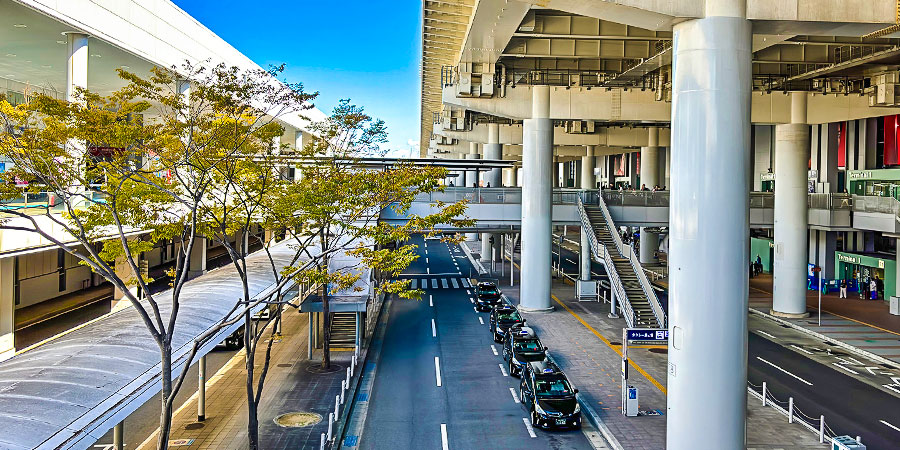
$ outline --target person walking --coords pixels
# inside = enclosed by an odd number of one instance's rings
[[[877,283],[876,278],[871,278],[869,282],[870,296],[871,300],[876,300],[877,298]]]
[[[841,279],[839,285],[840,289],[839,294],[839,298],[847,298],[847,280],[845,279]]]

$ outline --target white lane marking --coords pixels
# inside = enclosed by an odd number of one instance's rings
[[[766,360],[758,356],[757,359],[775,368],[796,379],[810,386],[813,386],[813,384],[794,374],[782,368],[777,365]]]
[[[881,423],[895,430],[896,431],[900,432],[900,428],[887,422],[884,420],[880,420]]]
[[[441,278],[441,284],[442,288],[446,288],[445,289],[449,287],[448,282],[446,278]]]
[[[777,339],[777,337],[776,337],[771,334],[761,330],[757,330],[757,332],[773,339]]]
[[[859,373],[840,364],[836,363],[833,363],[831,364],[846,371],[855,375],[858,375]]]
[[[469,298],[470,302],[474,304],[474,300],[473,298]]]
[[[520,400],[517,394],[514,389],[515,388],[509,388],[509,390],[513,398],[515,403],[518,404],[520,403]]]
[[[528,418],[523,418],[523,421],[530,437],[532,438],[536,438],[537,437],[531,424]]]
[[[427,274],[430,274],[430,267],[428,267],[426,268]]]
[[[479,315],[478,319],[480,323],[480,324],[484,325],[484,322],[482,317],[480,316]]]
[[[426,264],[430,263],[428,256],[427,258],[426,256]]]
[[[437,284],[437,279],[431,279],[431,285],[433,289],[437,289],[438,283]]]
[[[468,280],[464,279],[462,281],[464,287],[469,288],[470,286]],[[469,293],[471,293],[470,291]]]
[[[433,338],[434,337],[436,337],[436,326],[435,321],[433,318],[431,321],[432,331]]]
[[[457,289],[460,287],[456,278],[451,278],[450,280],[453,287],[453,289]]]
[[[436,356],[435,359],[436,382],[437,387],[441,387],[442,385],[442,381],[441,377],[440,366],[439,357]]]
[[[566,257],[566,261],[570,263],[573,263],[574,265],[575,261],[574,260],[567,258]]]
[[[442,423],[440,426],[441,431],[442,449],[443,450],[449,450],[448,436],[447,431],[447,425]]]
[[[428,255],[428,251],[426,247],[425,251],[425,255]]]
[[[813,355],[813,352],[811,352],[798,346],[792,344],[789,346],[797,350],[810,355]]]
[[[490,346],[492,351],[495,356],[498,356],[498,352],[495,346],[493,345]]]
[[[433,307],[433,299],[432,295],[429,295],[429,306]]]
[[[499,368],[500,368],[501,372],[504,377],[508,377],[509,376],[503,364],[498,364]]]
[[[417,289],[418,287],[418,279],[412,279],[411,284],[411,288],[413,289]]]

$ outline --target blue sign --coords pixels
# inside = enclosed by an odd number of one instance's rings
[[[636,343],[658,344],[662,345],[667,343],[669,334],[669,330],[659,329],[626,329],[626,337],[629,344]]]

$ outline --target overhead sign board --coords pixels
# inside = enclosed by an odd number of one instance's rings
[[[666,345],[668,341],[669,331],[665,329],[645,328],[626,328],[626,339],[628,345]]]

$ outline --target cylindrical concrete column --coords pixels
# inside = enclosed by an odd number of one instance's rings
[[[488,123],[488,143],[484,145],[483,159],[491,159],[498,160],[502,159],[502,145],[499,141],[499,124],[493,123]],[[485,186],[496,187],[501,187],[501,168],[493,168],[487,170],[484,176]]]
[[[650,264],[657,263],[658,261],[657,253],[659,248],[659,237],[658,233],[652,232],[645,228],[641,228],[640,231],[639,254],[639,260],[641,264]]]
[[[580,235],[581,236],[580,243],[580,262],[579,279],[583,281],[589,281],[591,278],[591,255],[590,242],[588,237],[587,230],[586,231],[583,226]]]
[[[750,93],[751,81],[751,23],[743,16],[745,7],[721,4],[743,3],[739,0],[721,0],[705,3],[710,10],[705,18],[681,22],[674,27],[672,109],[672,157],[670,215],[670,278],[667,449],[684,450],[696,448],[698,437],[702,437],[704,448],[736,450],[745,448],[746,407],[749,222]],[[723,16],[721,11],[736,11],[741,15]]]
[[[480,255],[482,263],[483,264],[492,260],[493,247],[490,241],[492,234],[490,233],[480,233],[481,245],[481,253]]]
[[[503,169],[504,181],[503,185],[506,187],[516,187],[517,183],[518,167],[513,167],[511,168]]]
[[[560,167],[559,158],[553,155],[552,162],[552,174],[551,187],[556,188],[561,186],[560,177],[561,179],[561,171]],[[523,162],[524,160],[524,144],[523,146]],[[527,176],[524,172],[522,176]],[[524,133],[523,135],[523,141],[524,139]]]
[[[648,189],[652,189],[656,186],[660,185],[660,176],[658,137],[658,128],[651,126],[648,130],[648,146],[641,148],[640,159],[640,183]]]
[[[523,132],[523,170],[521,238],[521,272],[520,307],[527,311],[551,310],[550,301],[551,273],[550,257],[551,253],[552,193],[551,177],[553,173],[553,126],[549,114],[550,86],[532,86],[532,119],[524,119]]]
[[[465,170],[465,187],[476,187],[478,184],[478,173],[477,169],[474,168]],[[480,159],[480,156],[478,152],[478,143],[474,142],[470,142],[470,148],[469,153],[465,155],[465,159]]]
[[[586,155],[582,157],[581,163],[580,186],[581,189],[596,189],[596,179],[594,173],[595,162],[594,149],[594,145],[588,145],[586,148]]]
[[[808,226],[807,180],[809,137],[809,127],[806,123],[806,92],[792,92],[792,124],[776,124],[775,129],[775,178],[774,228],[773,307],[771,313],[779,316],[796,318],[808,316],[806,301],[806,291],[808,248],[807,230]],[[757,255],[750,255],[751,259],[755,259]]]
[[[88,37],[86,34],[74,32],[66,33],[67,41],[67,76],[66,93],[68,101],[73,102],[76,100],[76,92],[78,88],[87,89],[89,52],[88,43]]]

